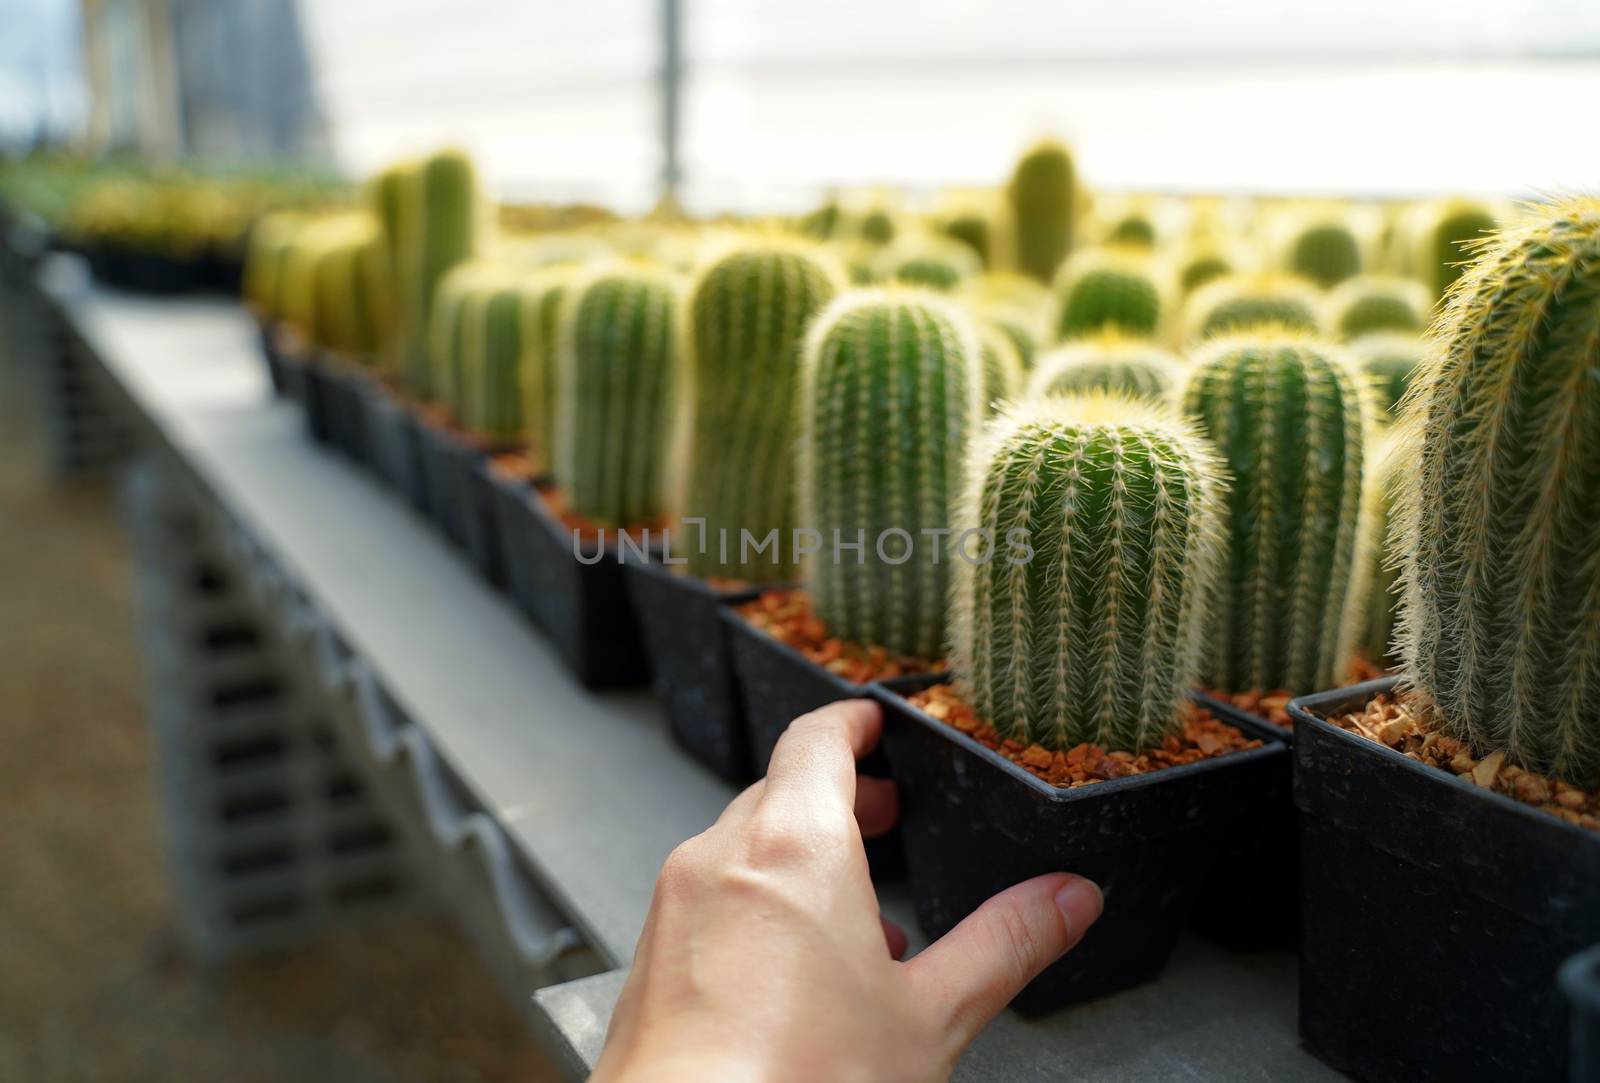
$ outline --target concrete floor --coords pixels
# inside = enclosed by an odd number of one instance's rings
[[[56,485],[42,478],[14,381],[0,382],[0,1080],[118,1082],[224,1079],[241,1083],[288,1081],[540,1081],[555,1077],[470,946],[444,920],[392,917],[340,938],[209,972],[189,964],[180,949],[165,883],[137,656],[133,640],[128,558],[107,488],[94,484]]]

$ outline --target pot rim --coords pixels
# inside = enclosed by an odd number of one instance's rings
[[[1600,1014],[1600,943],[1569,957],[1558,970],[1558,982],[1562,990],[1574,1005],[1588,1012]]]
[[[688,573],[674,572],[672,568],[683,566],[675,563],[669,566],[657,556],[664,556],[664,551],[659,552],[653,547],[646,554],[647,560],[630,559],[625,565],[630,574],[652,577],[681,587],[690,592],[723,605],[738,604],[753,600],[770,589],[789,587],[794,584],[755,584],[743,588],[724,590],[713,587],[702,578]]]

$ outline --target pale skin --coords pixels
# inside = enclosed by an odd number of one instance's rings
[[[907,944],[904,932],[881,919],[861,840],[888,831],[899,815],[893,783],[857,776],[855,762],[876,745],[883,722],[874,702],[854,699],[796,719],[775,750],[767,777],[739,795],[710,829],[677,847],[661,870],[629,978],[618,1000],[594,1080],[609,1083],[643,1081],[944,1080],[962,1051],[1027,982],[1073,947],[1101,913],[1102,895],[1094,883],[1066,872],[1040,876],[1001,892],[913,960],[900,961]]]

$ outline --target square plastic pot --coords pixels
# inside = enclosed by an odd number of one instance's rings
[[[1600,939],[1600,837],[1324,721],[1324,716],[1362,709],[1379,692],[1392,692],[1397,680],[1390,678],[1295,700],[1294,787],[1301,837],[1300,1032],[1307,1049],[1339,1069],[1371,1081],[1502,1079],[1565,1080],[1570,1018],[1556,985],[1557,970],[1567,958]]]
[[[900,793],[901,824],[912,892],[920,925],[930,938],[940,937],[995,893],[1032,876],[1066,870],[1092,878],[1105,892],[1105,912],[1075,949],[1029,984],[1011,1006],[1031,1015],[1139,985],[1156,977],[1167,963],[1222,842],[1282,774],[1288,748],[1276,742],[1195,763],[1074,788],[1053,787],[992,750],[912,706],[903,692],[875,686],[885,710],[885,738]],[[922,688],[946,678],[923,677]]]
[[[633,687],[648,682],[649,670],[636,613],[626,587],[622,560],[643,560],[632,548],[611,543],[602,550],[595,541],[575,545],[572,531],[551,511],[537,487],[490,470],[487,477],[511,594],[520,609],[556,648],[565,665],[578,681],[590,689]]]
[[[418,414],[415,415],[424,477],[429,499],[429,513],[438,528],[454,544],[465,548],[472,497],[469,491],[470,478],[478,461],[484,457],[482,452],[468,443],[456,432]]]
[[[1575,1083],[1600,1083],[1600,944],[1569,959],[1560,972],[1560,985],[1571,1005],[1570,1079]]]
[[[305,416],[308,431],[315,442],[330,447],[333,441],[333,397],[327,362],[313,350],[301,355],[299,371],[301,393],[300,400]]]
[[[275,397],[283,397],[287,395],[287,384],[277,340],[277,331],[271,320],[257,319],[259,348],[268,373],[271,388]]]
[[[479,452],[476,457],[467,459],[466,505],[463,511],[463,545],[471,561],[485,581],[499,591],[507,588],[507,575],[502,544],[497,521],[496,496],[491,478],[491,457]]]
[[[326,377],[328,393],[330,397],[330,427],[333,445],[355,464],[366,464],[370,459],[366,426],[365,396],[372,392],[374,380],[349,362],[341,359],[328,359]]]
[[[1292,756],[1285,756],[1271,785],[1259,791],[1257,804],[1226,836],[1194,906],[1190,923],[1197,932],[1240,952],[1292,947],[1298,934],[1299,874],[1298,833],[1292,791]],[[1238,708],[1224,700],[1196,691],[1190,697],[1222,720],[1256,737],[1292,747],[1293,731]]]
[[[630,561],[623,568],[649,659],[653,687],[666,705],[672,733],[677,742],[697,760],[730,782],[746,783],[755,777],[745,719],[730,660],[729,629],[722,619],[723,608],[756,598],[761,590],[720,591],[696,577],[676,573],[667,564]]]
[[[411,410],[385,387],[375,382],[363,400],[368,448],[368,464],[383,481],[406,499],[416,510],[426,514],[429,507],[419,435]]]

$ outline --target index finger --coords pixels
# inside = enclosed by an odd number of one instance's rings
[[[856,785],[856,760],[876,747],[882,728],[881,708],[869,698],[836,702],[793,720],[778,742],[767,771],[764,798],[782,802],[795,799],[835,798],[847,811],[853,807]]]

